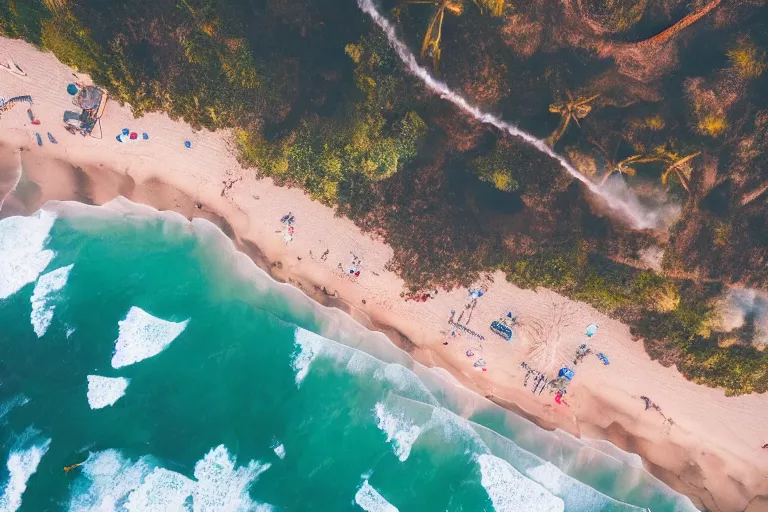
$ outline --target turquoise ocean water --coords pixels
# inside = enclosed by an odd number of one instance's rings
[[[100,208],[52,202],[34,216],[0,219],[0,511],[88,510],[465,511],[695,511],[688,499],[673,492],[641,469],[635,457],[615,449],[597,449],[561,432],[547,432],[461,388],[444,371],[422,368],[378,333],[368,331],[339,312],[319,306],[293,288],[274,282],[235,249],[219,230],[205,221],[191,222],[121,200]],[[83,463],[67,472],[63,467]]]

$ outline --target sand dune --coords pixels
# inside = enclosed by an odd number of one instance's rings
[[[649,359],[640,341],[633,341],[626,326],[608,318],[589,307],[545,290],[522,290],[506,282],[502,273],[495,273],[479,284],[487,288],[472,310],[468,328],[485,337],[482,342],[448,325],[451,309],[464,325],[470,314],[467,290],[441,291],[428,303],[405,302],[400,296],[404,282],[385,268],[393,249],[363,233],[348,219],[335,217],[333,210],[311,200],[299,190],[276,187],[270,180],[257,180],[252,171],[240,168],[233,153],[228,132],[195,132],[187,125],[156,113],[134,120],[128,107],[110,101],[96,138],[69,135],[63,128],[62,112],[73,107],[65,86],[76,79],[87,81],[51,56],[19,41],[0,39],[0,63],[12,58],[27,74],[26,78],[0,70],[0,96],[31,95],[41,125],[32,127],[22,106],[3,114],[0,120],[0,198],[10,191],[0,215],[30,214],[51,198],[101,204],[119,195],[163,209],[206,218],[216,223],[261,266],[320,300],[341,307],[363,322],[381,329],[424,364],[444,367],[466,386],[547,426],[594,439],[608,439],[625,450],[642,455],[647,468],[674,488],[690,496],[697,505],[722,511],[768,510],[768,451],[760,447],[768,441],[768,395],[726,397],[722,391],[687,382],[675,368],[665,368]],[[579,344],[588,342],[612,360],[606,367],[593,354],[576,367],[576,376],[566,395],[568,406],[555,404],[552,394],[533,395],[523,384],[523,361],[553,377],[560,365],[571,361]],[[513,310],[520,322],[514,343],[506,343],[489,329],[490,322],[503,316]],[[149,140],[121,143],[114,139],[123,127],[149,134]],[[287,244],[280,218],[290,211],[296,218],[296,234]],[[362,260],[358,279],[348,275],[354,255]],[[592,340],[585,337],[586,326],[594,321],[601,327]],[[641,396],[650,397],[663,412],[646,409]],[[478,356],[487,362],[487,372],[472,366]],[[36,129],[45,141],[41,149],[33,140]],[[47,131],[60,142],[55,146],[47,142]],[[23,163],[23,176],[18,180],[18,159]],[[471,359],[464,355],[469,348],[477,355]],[[184,140],[192,141],[191,150],[184,147]]]

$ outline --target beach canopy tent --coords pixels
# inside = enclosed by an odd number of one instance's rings
[[[559,372],[558,375],[559,377],[563,377],[570,381],[574,376],[575,374],[573,370],[567,367],[563,367]]]
[[[79,125],[69,121],[75,121],[71,113],[65,112],[65,121],[79,129],[80,133],[85,136],[90,134],[104,113],[108,97],[106,92],[98,87],[97,86],[80,86],[73,98],[73,104],[83,109],[78,117]],[[68,86],[68,92],[72,90]]]
[[[498,335],[507,341],[511,341],[514,335],[513,331],[506,325],[497,321],[491,322],[491,330]]]
[[[588,337],[592,337],[597,332],[599,327],[597,324],[593,323],[586,328],[586,334]]]
[[[76,105],[85,110],[93,110],[98,108],[102,101],[103,91],[97,87],[93,86],[85,86],[75,93],[75,97],[73,101]]]

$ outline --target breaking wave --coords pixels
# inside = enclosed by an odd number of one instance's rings
[[[173,322],[154,317],[140,308],[133,306],[129,311],[124,320],[119,322],[119,334],[115,344],[115,352],[112,359],[113,369],[133,364],[156,355],[166,349],[185,329],[190,319],[179,322]]]

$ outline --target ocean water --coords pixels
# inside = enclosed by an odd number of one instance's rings
[[[636,457],[598,443],[586,444],[562,432],[547,432],[461,388],[444,372],[419,366],[380,334],[369,331],[336,310],[321,307],[291,287],[274,282],[234,248],[215,226],[118,200],[100,208],[67,203],[50,203],[33,216],[0,219],[0,512],[20,510],[371,511],[694,511],[692,503],[645,472]]]

